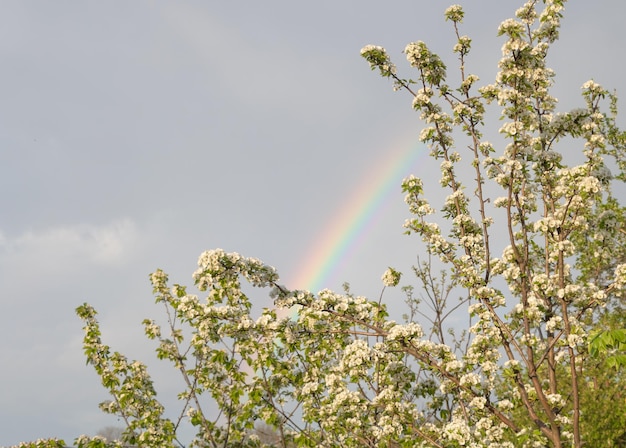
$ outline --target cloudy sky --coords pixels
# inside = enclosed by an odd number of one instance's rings
[[[418,151],[419,123],[406,93],[392,93],[390,83],[371,72],[358,51],[366,44],[384,45],[409,77],[401,50],[411,41],[425,40],[452,66],[453,31],[441,16],[449,1],[398,1],[342,0],[245,2],[136,0],[130,1],[3,0],[0,4],[0,179],[0,299],[3,321],[0,331],[0,446],[53,435],[71,441],[81,433],[91,434],[118,421],[100,412],[96,405],[107,397],[92,369],[85,365],[81,350],[82,326],[73,309],[86,300],[98,309],[105,342],[134,358],[149,361],[159,385],[168,390],[162,365],[153,361],[152,344],[143,340],[141,320],[161,315],[153,301],[147,275],[158,267],[167,271],[174,282],[189,283],[199,253],[217,247],[259,258],[276,267],[289,288],[329,287],[337,290],[347,280],[355,293],[376,298],[381,291],[380,275],[390,265],[405,271],[416,261],[418,242],[402,234],[401,226],[407,216],[399,189],[400,178],[410,171],[436,186],[436,170]],[[550,62],[557,72],[557,93],[563,109],[579,105],[579,86],[590,78],[621,93],[626,91],[623,24],[626,4],[618,0],[602,0],[571,3]],[[467,1],[464,32],[475,40],[468,68],[488,83],[493,79],[502,41],[496,38],[496,26],[520,5],[512,0]],[[352,240],[350,250],[320,258],[320,250],[338,237]],[[331,272],[321,277],[315,273],[333,262]],[[269,300],[260,290],[258,301]]]

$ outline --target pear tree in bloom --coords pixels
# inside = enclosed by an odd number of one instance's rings
[[[447,65],[423,41],[409,43],[404,50],[413,77],[403,79],[383,47],[368,45],[360,52],[374,70],[393,81],[394,89],[407,91],[424,126],[420,136],[441,168],[440,185],[428,185],[413,175],[401,184],[411,216],[404,227],[422,241],[424,263],[415,267],[421,299],[407,286],[407,320],[398,323],[390,318],[384,301],[325,290],[315,294],[282,286],[276,269],[256,259],[218,250],[205,251],[199,258],[194,291],[169,281],[165,272],[158,270],[150,276],[157,303],[164,307],[166,322],[144,321],[146,335],[157,343],[157,358],[168,361],[180,372],[179,409],[164,411],[145,365],[113,351],[102,342],[95,310],[86,303],[76,310],[84,325],[84,352],[112,399],[101,404],[102,411],[117,415],[126,427],[121,443],[83,436],[74,441],[77,447],[264,447],[582,447],[600,423],[585,412],[601,394],[593,394],[593,381],[601,371],[603,384],[616,385],[623,331],[619,324],[608,333],[595,325],[620,311],[626,283],[624,236],[625,213],[611,189],[624,178],[626,136],[616,128],[616,96],[591,80],[583,85],[579,109],[557,112],[557,100],[549,93],[556,77],[545,61],[552,44],[557,40],[565,2],[561,0],[528,1],[497,29],[504,42],[495,82],[486,85],[467,70],[472,39],[460,33],[464,11],[456,4],[444,12],[458,40],[452,50],[458,59],[458,85],[449,85]],[[447,336],[446,316],[467,312],[472,320],[464,335]],[[484,135],[488,112],[498,110],[502,144],[491,143]],[[274,305],[256,313],[248,285],[268,292]],[[402,275],[391,267],[381,276],[384,287],[398,287]],[[448,193],[441,207],[432,206],[426,194],[443,188]],[[254,431],[258,426],[274,428],[272,445],[266,444]],[[603,369],[595,354],[609,352],[617,361]],[[26,447],[51,447],[63,442],[49,440],[20,445]],[[182,428],[193,428],[193,440],[181,440]],[[456,303],[451,300],[456,293],[464,298]]]
[[[405,223],[409,232],[419,234],[430,253],[446,265],[457,284],[468,289],[468,312],[475,318],[470,345],[457,365],[461,372],[448,377],[444,359],[438,367],[440,393],[453,394],[457,400],[450,422],[444,425],[444,433],[459,428],[459,444],[495,444],[500,431],[511,434],[498,440],[511,440],[514,446],[581,446],[581,389],[584,385],[588,331],[594,320],[608,308],[619,306],[624,284],[623,229],[624,211],[610,191],[614,180],[624,181],[624,135],[615,126],[616,97],[591,80],[582,85],[583,107],[567,112],[556,112],[557,99],[550,95],[555,73],[545,65],[548,51],[557,38],[565,3],[560,1],[530,1],[516,11],[516,18],[504,21],[497,32],[506,39],[495,83],[477,87],[478,77],[465,71],[472,40],[458,32],[464,13],[459,5],[446,10],[446,19],[452,22],[458,39],[453,51],[458,55],[461,84],[455,89],[446,83],[446,65],[422,41],[409,44],[405,50],[409,64],[417,70],[417,79],[401,79],[383,47],[367,46],[361,52],[373,68],[394,81],[394,88],[410,91],[414,108],[426,124],[419,138],[431,147],[431,156],[441,162],[441,185],[450,192],[438,215],[424,196],[426,188],[418,178],[407,179],[403,185],[414,218]],[[483,124],[488,105],[494,103],[501,107],[501,133],[507,143],[500,150],[483,137]],[[571,151],[578,144],[582,163],[571,165]],[[472,171],[472,188],[465,188],[463,174]],[[603,102],[608,102],[609,114],[602,112]],[[506,240],[500,254],[494,250]],[[449,227],[444,232],[441,217]],[[609,166],[619,172],[613,177]]]

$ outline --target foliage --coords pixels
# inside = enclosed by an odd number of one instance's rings
[[[497,29],[505,41],[495,82],[477,88],[479,78],[465,71],[472,40],[459,32],[464,13],[457,4],[444,12],[458,38],[453,50],[459,60],[460,85],[448,85],[447,65],[421,41],[408,44],[405,53],[416,79],[402,79],[383,47],[368,45],[360,52],[374,70],[393,81],[394,89],[410,92],[413,106],[426,126],[419,135],[441,167],[440,185],[448,194],[439,211],[426,199],[427,187],[421,179],[410,175],[401,185],[412,217],[405,224],[407,233],[419,236],[429,259],[415,268],[423,296],[406,287],[409,314],[404,324],[391,320],[385,302],[327,290],[314,294],[280,286],[277,271],[258,260],[216,249],[202,254],[193,277],[200,294],[189,293],[185,286],[169,284],[167,275],[159,269],[150,276],[156,299],[166,310],[167,327],[145,319],[145,335],[157,342],[157,358],[171,362],[181,374],[180,411],[173,420],[166,418],[144,364],[126,358],[102,343],[95,310],[86,303],[76,310],[85,325],[84,351],[112,398],[100,408],[121,417],[127,426],[122,441],[140,446],[184,446],[176,436],[186,421],[195,428],[196,435],[189,447],[267,446],[254,431],[256,421],[273,428],[281,446],[404,447],[490,447],[581,446],[605,420],[595,422],[580,413],[594,405],[588,382],[623,390],[623,380],[596,360],[598,353],[610,353],[615,368],[623,364],[624,327],[603,331],[594,323],[620,308],[626,282],[623,231],[626,213],[612,192],[612,184],[625,179],[625,135],[616,127],[616,96],[591,80],[582,85],[582,107],[568,112],[556,112],[557,101],[550,93],[555,73],[545,64],[550,47],[557,39],[565,1],[528,1]],[[489,110],[500,107],[502,146],[484,139]],[[257,288],[268,288],[274,305],[256,313],[243,281]],[[446,320],[465,308],[473,321],[464,334],[450,334]],[[386,288],[399,285],[401,274],[392,267],[381,277]],[[109,446],[99,439],[79,438],[75,443],[81,447]],[[435,267],[443,267],[444,274],[433,275]]]
[[[66,446],[64,441],[60,439],[40,439],[36,441],[32,442],[25,443],[21,443],[16,447],[21,448],[63,448]]]
[[[622,328],[613,330],[595,330],[589,334],[589,349],[592,356],[604,355],[607,366],[615,368],[626,366],[626,330]]]

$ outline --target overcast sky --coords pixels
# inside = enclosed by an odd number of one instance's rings
[[[451,68],[452,29],[441,15],[450,2],[438,0],[424,1],[317,0],[313,2],[281,1],[51,1],[3,0],[0,4],[0,186],[0,296],[3,324],[0,328],[0,446],[53,435],[71,441],[80,434],[91,434],[118,421],[98,411],[97,403],[108,398],[92,368],[86,365],[81,350],[82,329],[73,309],[86,301],[98,308],[105,343],[133,358],[147,360],[160,388],[176,391],[163,380],[167,366],[153,361],[153,344],[143,339],[141,320],[160,316],[161,309],[154,306],[147,274],[162,267],[174,282],[189,284],[199,253],[217,247],[260,258],[278,269],[287,288],[308,288],[293,282],[332,223],[377,173],[386,159],[408,150],[420,150],[417,139],[421,126],[406,93],[394,93],[389,82],[372,73],[358,52],[364,44],[384,45],[401,70],[411,76],[401,51],[409,41],[424,40],[441,53]],[[549,62],[557,72],[557,93],[563,110],[580,105],[579,88],[590,77],[624,95],[626,74],[623,53],[626,4],[620,0],[599,0],[569,4],[560,39]],[[356,294],[378,297],[382,272],[390,265],[406,272],[404,284],[412,282],[408,270],[416,258],[417,241],[402,234],[402,224],[407,216],[399,187],[385,199],[384,209],[326,287],[337,289],[347,280]],[[494,79],[502,41],[496,38],[496,26],[520,5],[512,0],[467,1],[464,32],[475,40],[467,68],[489,83]],[[422,157],[406,168],[436,187],[436,170]],[[258,301],[268,301],[265,291],[260,291]]]

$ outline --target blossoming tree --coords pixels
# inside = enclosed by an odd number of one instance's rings
[[[166,418],[144,364],[112,351],[102,342],[95,309],[86,304],[76,309],[85,326],[84,351],[113,399],[100,405],[103,411],[118,415],[126,424],[125,443],[140,446],[255,447],[264,446],[253,430],[257,421],[273,427],[281,446],[399,447],[489,447],[582,446],[596,421],[583,413],[601,395],[589,387],[602,371],[602,380],[613,386],[618,380],[589,353],[615,351],[618,345],[596,343],[608,336],[593,325],[619,312],[626,282],[624,232],[625,212],[611,191],[613,183],[624,180],[626,136],[615,127],[616,97],[592,80],[582,86],[581,108],[557,114],[556,99],[549,94],[555,75],[545,64],[548,52],[558,35],[564,0],[529,1],[498,28],[505,41],[496,81],[478,88],[478,77],[465,71],[472,40],[459,32],[464,13],[458,4],[444,11],[458,39],[453,49],[459,60],[460,85],[448,85],[445,63],[422,42],[410,43],[404,51],[415,78],[401,78],[383,47],[368,45],[360,51],[371,67],[413,97],[413,106],[426,126],[419,135],[441,167],[441,187],[428,186],[412,175],[401,184],[412,217],[405,224],[407,232],[419,236],[430,261],[414,268],[433,313],[427,320],[414,318],[424,310],[407,287],[408,318],[402,324],[390,319],[384,301],[324,290],[316,294],[281,286],[276,270],[255,259],[217,250],[202,253],[194,276],[197,295],[180,285],[169,285],[167,275],[159,270],[150,276],[157,302],[165,306],[167,325],[145,320],[145,335],[158,342],[157,357],[169,361],[181,372],[180,411]],[[465,309],[473,319],[466,335],[447,344],[445,316]],[[503,146],[493,145],[483,136],[486,113],[497,106],[501,110]],[[242,282],[268,289],[275,305],[256,314]],[[449,193],[439,212],[426,200],[427,189],[443,188]],[[81,437],[74,442],[80,447],[121,446],[97,438]],[[398,286],[401,273],[391,268],[381,277],[386,287]],[[196,437],[189,443],[180,439],[180,427],[193,425]],[[29,447],[60,446],[64,442],[51,440],[22,444]],[[453,304],[447,298],[460,290],[464,298]],[[611,337],[621,340],[619,318]],[[438,280],[431,272],[439,266],[445,270]]]

